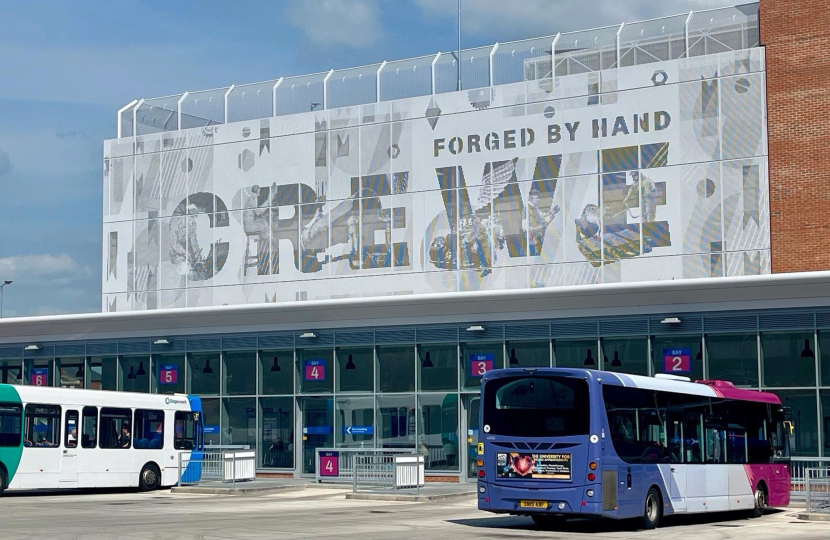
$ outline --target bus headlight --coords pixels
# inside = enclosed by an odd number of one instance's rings
[[[589,497],[593,497],[594,495],[594,491],[590,489],[588,491],[587,489],[586,495]]]
[[[564,510],[566,506],[567,505],[563,502],[560,502],[558,505],[558,509],[560,510]]]

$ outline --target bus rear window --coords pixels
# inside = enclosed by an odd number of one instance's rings
[[[484,424],[490,428],[487,433],[521,437],[555,437],[584,435],[588,434],[590,425],[588,388],[587,381],[563,377],[537,377],[516,377],[490,380],[486,385],[483,392],[484,400]]]

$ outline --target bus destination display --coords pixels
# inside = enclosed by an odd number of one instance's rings
[[[513,453],[497,453],[497,474],[499,478],[549,479],[566,480],[571,480],[571,455],[555,453],[545,454],[530,454],[511,452]]]

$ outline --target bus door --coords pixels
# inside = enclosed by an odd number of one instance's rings
[[[70,484],[77,484],[78,480],[79,458],[78,452],[79,442],[78,434],[79,432],[79,414],[77,410],[66,410],[63,434],[63,445],[61,465],[60,481],[62,486],[66,486]]]
[[[476,465],[477,453],[477,448],[479,440],[479,427],[480,399],[480,395],[465,395],[464,402],[466,437],[465,451],[462,455],[463,463],[465,463],[466,477],[469,479],[477,479],[477,469]]]
[[[686,468],[683,464],[684,447],[683,426],[683,410],[678,408],[669,408],[667,412],[666,429],[666,435],[669,454],[671,476],[669,488],[669,494],[674,512],[686,512]]]

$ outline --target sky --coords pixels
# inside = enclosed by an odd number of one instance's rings
[[[134,99],[155,97],[369,64],[454,50],[457,45],[456,2],[445,0],[263,0],[98,1],[0,0],[0,281],[13,280],[4,290],[4,317],[101,311],[102,141],[116,137],[116,111]],[[742,3],[723,0],[462,0],[462,48],[466,48],[647,19]]]

